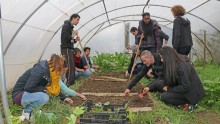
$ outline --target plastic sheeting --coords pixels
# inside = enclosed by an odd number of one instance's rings
[[[121,22],[134,21],[140,20],[143,9],[148,0],[2,0],[2,8],[3,46],[6,69],[7,88],[10,88],[25,69],[30,67],[40,59],[47,59],[53,53],[60,54],[60,31],[64,21],[69,19],[72,13],[77,13],[81,16],[80,23],[74,28],[79,30],[79,34],[82,40],[82,44],[94,47],[93,49],[98,50],[94,44],[99,43],[99,44],[107,42],[116,45],[119,38],[122,43],[123,41],[124,33],[115,33],[124,30]],[[205,29],[209,34],[214,33],[219,33],[220,29],[220,2],[216,0],[164,0],[150,0],[148,5],[144,11],[146,12],[150,12],[152,18],[157,20],[161,26],[167,27],[167,29],[172,29],[173,23],[172,25],[173,17],[170,8],[174,5],[179,4],[185,7],[187,12],[186,16],[191,22],[192,28],[192,32],[199,33]],[[103,46],[99,46],[101,51],[106,51],[105,45]],[[111,37],[111,43],[107,38]],[[114,28],[110,28],[112,24]],[[122,47],[119,51],[123,50]],[[195,47],[198,49],[201,47]]]

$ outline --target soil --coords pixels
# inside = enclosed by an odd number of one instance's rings
[[[101,81],[95,81],[94,78],[95,80],[97,76],[107,76],[112,77],[121,78],[125,79],[124,74],[124,72],[100,72],[102,73],[97,73],[88,79],[81,85],[75,90],[80,93],[86,92],[99,93],[124,93],[124,92],[127,87],[129,82],[128,81],[126,82],[119,81],[115,82],[107,80]],[[147,94],[144,98],[140,99],[137,95],[133,96],[126,97],[124,96],[101,96],[103,97],[98,96],[86,95],[87,99],[91,99],[95,103],[99,102],[104,103],[109,101],[112,104],[122,104],[126,101],[129,101],[129,107],[151,107],[153,106],[153,102],[152,101]],[[134,87],[132,88],[131,93],[137,93],[141,92],[144,87],[144,86],[139,83]],[[74,97],[73,100],[74,101],[73,106],[75,106],[82,105],[84,101],[83,101],[79,98]]]
[[[220,117],[217,113],[210,111],[202,111],[204,112],[200,112],[196,113],[196,117],[198,121],[197,123],[204,124],[220,124]]]
[[[85,92],[105,93],[123,93],[127,87],[130,82],[128,80],[127,82],[121,81],[116,82],[107,80],[105,81],[96,81],[92,79],[94,79],[98,76],[107,76],[119,78],[124,78],[124,72],[103,72],[101,73],[96,73],[95,76],[92,77],[85,81],[84,84],[79,87],[78,87],[76,91],[80,93]],[[145,87],[139,83],[137,85],[132,88],[131,93],[137,93],[141,92],[141,90]]]
[[[95,81],[91,79],[88,79],[85,83],[78,88],[77,89],[76,91],[80,93],[84,92],[88,92],[103,93],[123,93],[127,87],[129,82],[121,82],[105,81]],[[141,91],[144,87],[139,83],[134,87],[132,88],[131,92],[133,93],[137,93],[141,92]]]
[[[89,99],[93,100],[94,103],[99,103],[97,102],[105,103],[109,101],[112,104],[122,104],[127,101],[129,101],[129,102],[128,106],[131,107],[152,107],[153,105],[152,101],[149,99],[148,95],[144,96],[144,98],[140,98],[136,95],[137,96],[122,97],[118,96],[120,97],[112,96],[104,96],[100,97],[94,96],[86,96],[88,100]],[[75,98],[77,97],[73,98],[74,103],[71,105],[75,106],[82,105],[84,101],[83,101],[79,98]]]

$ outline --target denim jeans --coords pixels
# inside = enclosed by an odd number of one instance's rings
[[[84,72],[79,72],[75,71],[75,75],[76,77],[85,76],[90,76],[91,74],[90,70],[88,69]],[[92,68],[91,67],[92,72],[94,72],[96,71]]]
[[[32,112],[34,108],[37,108],[45,104],[49,101],[49,97],[46,93],[40,92],[31,93],[27,92],[24,92],[24,93],[21,99],[21,104],[24,108],[24,112],[28,112],[28,113]]]

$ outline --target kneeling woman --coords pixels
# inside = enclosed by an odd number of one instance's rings
[[[29,120],[32,112],[34,108],[38,108],[43,105],[47,103],[49,99],[49,95],[52,96],[60,96],[61,100],[67,101],[71,103],[73,102],[72,100],[61,93],[61,88],[59,84],[60,76],[63,74],[64,70],[64,58],[59,56],[55,54],[54,53],[49,61],[45,60],[40,61],[31,68],[26,71],[17,81],[13,89],[12,95],[13,103],[24,106],[24,110],[22,114],[25,118]]]
[[[202,84],[194,68],[190,63],[186,62],[184,56],[178,54],[175,50],[170,47],[163,47],[161,51],[161,58],[163,62],[164,67],[163,68],[164,72],[163,72],[165,80],[165,85],[163,89],[164,91],[166,91],[161,94],[161,100],[167,104],[170,104],[176,106],[185,104],[189,104],[193,106],[194,106],[205,96],[205,92]]]

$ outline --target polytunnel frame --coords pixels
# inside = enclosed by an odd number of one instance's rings
[[[1,20],[2,22],[1,11],[1,2],[0,4],[0,81],[1,95],[3,106],[4,111],[7,123],[10,124],[11,124],[9,110],[8,101],[6,91],[6,86],[5,71],[4,61],[3,48],[3,44],[2,29],[2,25]],[[3,118],[2,116],[1,109],[0,111],[0,123],[4,124]]]
[[[123,20],[123,21],[115,23],[111,25],[109,25],[99,31],[100,27],[86,42],[85,45],[89,44],[88,43],[94,36],[96,34],[107,28],[116,24],[123,23],[125,21],[140,21],[138,20]],[[213,61],[214,59],[214,57],[212,55],[210,50],[207,46],[206,44],[205,46],[203,40],[198,37],[195,33],[191,31],[192,34],[203,44],[208,51],[208,52],[210,55]],[[103,22],[92,29],[83,37],[83,40],[86,36],[87,35],[93,30],[97,28],[99,26],[104,24],[102,23],[108,22],[106,21],[104,22]],[[110,20],[114,20],[118,18],[121,18],[123,16],[118,16],[120,17],[116,17]],[[171,30],[174,30],[166,26],[162,25],[160,26],[163,26]],[[126,15],[128,16],[124,15],[123,17],[132,16],[136,16],[134,15]],[[137,13],[136,15],[138,15]]]
[[[79,13],[96,4],[103,1],[103,5],[105,8],[105,13],[104,13],[98,16],[100,16],[106,14],[106,15],[108,19],[108,13],[116,10],[123,9],[129,7],[140,6],[144,6],[143,10],[144,12],[144,8],[147,6],[156,6],[168,8],[172,8],[169,6],[167,6],[155,4],[151,4],[147,5],[150,1],[151,0],[148,0],[146,4],[140,4],[128,6],[125,6],[111,10],[107,12],[106,7],[104,1],[105,0],[101,0],[99,1],[98,1],[92,4],[87,6],[88,7],[85,7],[78,12]],[[190,12],[198,8],[206,3],[207,3],[211,0],[208,0],[204,2],[195,7],[187,12],[187,14],[188,14],[197,18],[203,21],[212,27],[219,32],[220,32],[220,30],[218,29],[210,23],[204,19],[191,13]],[[50,43],[54,36],[55,36],[62,26],[61,27],[56,30],[58,31],[55,31],[53,36],[52,36],[50,40],[47,44],[47,45],[44,49],[42,53],[43,54],[49,43]],[[83,26],[79,27],[81,28],[88,23],[90,22],[85,23]],[[9,48],[13,41],[12,41],[8,47]],[[3,53],[5,54],[4,55],[8,52],[7,51]],[[46,2],[50,0],[48,0],[43,1]],[[64,14],[67,14],[63,12],[61,12]],[[109,20],[110,26],[111,24]],[[40,9],[43,5],[39,8]],[[72,8],[72,7],[73,6],[69,7]],[[34,11],[33,15],[35,13]],[[91,19],[92,20],[95,18]]]
[[[0,10],[0,36],[1,34],[0,39],[0,46],[1,44],[0,49],[1,57],[0,57],[2,61],[1,60],[0,66],[1,64],[1,70],[3,70],[1,74],[1,76],[2,76],[4,77],[0,79],[2,80],[3,78],[3,81],[5,77],[4,72],[4,63],[3,58],[5,57],[3,57],[7,52],[8,49],[13,42],[15,37],[16,37],[19,32],[30,18],[31,18],[33,14],[34,15],[36,11],[40,9],[44,4],[42,5],[38,8],[37,9],[37,10],[32,12],[32,14],[28,16],[28,17],[22,24],[16,32],[12,38],[12,39],[6,48],[7,48],[3,56],[3,50],[2,45],[3,47],[2,42],[3,44],[2,40],[1,23],[2,18],[1,20],[1,7]],[[220,32],[218,29],[207,21],[203,19],[202,18],[188,12],[188,14],[193,16],[205,22],[215,29],[219,32]],[[108,18],[108,13],[106,9],[106,7],[104,1],[105,0],[100,0],[103,1],[105,9],[105,13],[107,16]],[[210,1],[211,0],[209,0],[192,9],[191,11],[206,3]],[[56,34],[60,28],[58,28],[58,29],[54,34],[50,41],[49,41],[47,45],[48,45],[53,38]],[[94,4],[91,5],[83,8],[82,11],[89,7],[93,5],[96,5]],[[156,6],[171,8],[171,7],[159,5]],[[8,121],[9,124],[10,122],[9,118],[8,120],[7,118],[10,116],[6,116],[7,121]],[[1,83],[4,84],[3,86],[2,85],[3,89],[7,89],[3,87],[6,85],[5,84],[6,83]],[[42,3],[46,2],[45,3],[49,1],[47,0],[46,0]],[[148,0],[147,2],[148,4],[150,0]],[[148,5],[151,6],[153,6],[153,4]],[[125,7],[121,7],[121,9],[123,8],[127,8]],[[109,17],[108,20],[110,24],[111,25],[110,21],[109,21]],[[8,113],[9,112],[4,113],[7,115]],[[99,29],[98,29],[95,34],[97,33]],[[101,2],[99,1],[97,2],[95,3],[97,3]],[[145,8],[147,4],[143,7]],[[5,92],[2,90],[3,94]],[[0,120],[1,122],[1,118],[0,116]],[[90,37],[89,41],[91,39]],[[47,47],[46,45],[45,49]],[[5,96],[4,94],[3,97]],[[102,24],[104,24],[103,22]],[[109,27],[108,25],[107,27]],[[144,9],[143,10],[144,12]],[[6,100],[7,102],[7,99]]]
[[[108,14],[108,13],[118,10],[131,7],[140,6],[144,6],[143,10],[143,12],[146,6],[157,6],[166,8],[170,8],[169,9],[173,7],[171,7],[162,5],[154,4],[150,4],[148,5],[149,1],[150,0],[148,0],[146,4],[139,4],[135,5],[125,6],[111,10],[107,12],[101,14],[93,18],[82,25],[78,30],[79,30],[85,26],[87,24],[93,20],[101,16],[106,14],[107,16]],[[210,23],[204,19],[195,15],[191,13],[190,12],[209,2],[211,0],[208,0],[204,2],[195,7],[187,12],[186,13],[197,18],[198,18],[198,19],[203,21],[209,25],[217,31],[220,32],[220,30],[219,30],[214,26]],[[79,13],[96,4],[103,1],[104,0],[99,0],[101,1],[98,1],[86,7],[79,11],[77,12]],[[61,28],[62,28],[62,26],[56,30],[53,36],[51,37],[49,43],[48,41],[48,45],[60,29]],[[41,59],[47,47],[48,46],[46,46],[43,51],[40,58]],[[166,27],[168,27],[166,26],[170,24],[173,22],[171,20],[167,19],[165,20],[168,20],[172,22],[166,25],[164,26]],[[160,17],[161,19],[165,19],[165,18]],[[97,26],[101,24],[99,24],[95,27],[99,27]],[[89,33],[91,31],[90,29]],[[112,20],[111,18],[110,20]],[[108,20],[109,22],[109,19]]]

